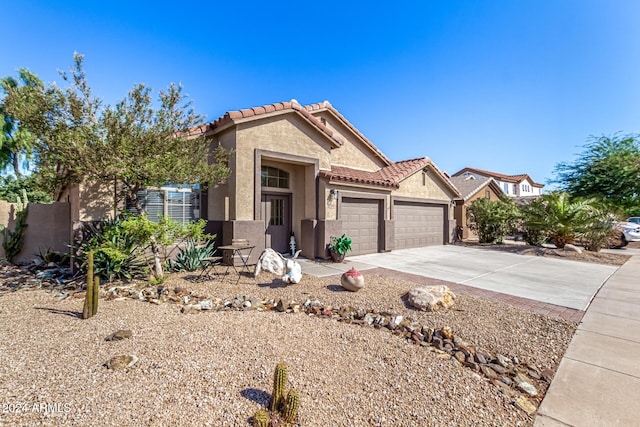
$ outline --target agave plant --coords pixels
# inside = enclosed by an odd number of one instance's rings
[[[94,273],[106,280],[111,281],[118,279],[130,280],[134,278],[144,278],[148,275],[147,260],[143,253],[144,248],[140,248],[134,235],[121,227],[122,218],[117,218],[94,223],[87,223],[82,230],[82,240],[79,244],[76,257],[82,261],[81,268],[86,269],[86,254],[90,251],[94,251]]]
[[[186,246],[179,251],[175,260],[170,261],[171,270],[180,272],[184,271],[191,272],[207,267],[207,263],[206,259],[212,257],[215,253],[214,242],[211,240],[204,244],[197,244],[192,240],[188,240]]]

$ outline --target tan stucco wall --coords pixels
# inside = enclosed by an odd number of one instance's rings
[[[232,219],[241,220],[254,220],[254,194],[255,150],[257,149],[297,156],[318,159],[320,169],[330,169],[330,143],[317,131],[313,129],[299,118],[291,114],[287,114],[239,125],[237,130],[236,141],[235,166],[233,180],[236,188],[229,188],[230,193],[236,195],[235,206],[235,216],[232,215]]]
[[[428,199],[435,200],[440,200],[449,204],[454,196],[450,189],[436,176],[434,171],[430,170],[424,177],[424,171],[418,171],[404,180],[400,184],[400,188],[393,192],[393,196],[397,196]],[[453,219],[453,210],[450,209],[450,219]]]
[[[232,203],[233,199],[231,196],[235,192],[236,184],[236,155],[234,154],[229,157],[229,164],[231,172],[226,183],[214,187],[210,187],[208,191],[207,219],[219,221],[225,220],[225,198],[228,198],[228,203],[229,219],[234,218],[235,212],[235,204]],[[232,128],[213,137],[211,141],[213,148],[219,145],[228,150],[236,150],[236,134]]]
[[[70,233],[70,204],[66,202],[59,202],[51,204],[29,204],[26,222],[28,227],[25,229],[23,249],[14,259],[14,263],[29,262],[37,257],[37,253],[43,253],[48,249],[64,253],[69,253]],[[13,231],[15,226],[15,205],[4,201],[0,201],[0,224],[7,226]],[[5,257],[4,248],[0,247],[0,258]]]
[[[331,114],[324,112],[315,115],[326,120],[325,126],[337,134],[343,143],[342,147],[332,150],[331,155],[331,164],[334,165],[344,166],[352,168],[373,171],[377,170],[386,165],[385,163],[355,136],[353,135],[352,131],[335,119]]]
[[[113,217],[115,200],[114,195],[114,188],[113,184],[108,185],[84,183],[79,185],[79,221],[91,221],[107,219]],[[119,209],[124,207],[124,202],[118,204]]]

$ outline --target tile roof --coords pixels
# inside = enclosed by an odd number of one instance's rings
[[[332,140],[337,147],[341,146],[343,142],[340,137],[319,120],[310,113],[308,109],[301,106],[296,100],[292,100],[288,102],[283,102],[245,109],[227,112],[222,116],[211,122],[207,126],[207,130],[214,130],[233,123],[238,120],[255,117],[271,113],[282,112],[296,111],[307,121]]]
[[[362,142],[378,155],[387,165],[391,165],[393,162],[389,159],[369,140],[352,124],[338,111],[327,101],[321,103],[311,104],[304,107],[308,112],[316,112],[326,110],[330,111],[337,118],[348,128],[362,140]]]
[[[454,186],[458,189],[462,196],[462,199],[466,201],[467,200],[474,195],[488,184],[495,183],[495,180],[491,177],[472,178],[461,176],[455,176],[450,179]]]
[[[332,165],[330,172],[325,170],[320,171],[320,176],[327,179],[331,182],[340,183],[347,183],[371,185],[379,186],[396,189],[400,187],[400,182],[419,170],[429,167],[435,171],[455,195],[460,195],[458,191],[447,176],[439,170],[435,164],[427,157],[418,158],[395,162],[376,171],[367,171],[349,168],[348,167]]]
[[[519,183],[526,179],[530,181],[533,186],[542,188],[544,185],[535,182],[528,174],[508,175],[485,170],[470,167],[466,167],[453,174],[453,176],[458,176],[467,171],[479,174],[480,175],[488,176],[492,177],[497,180],[514,183]]]

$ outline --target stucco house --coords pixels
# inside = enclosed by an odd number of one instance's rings
[[[263,249],[269,247],[281,252],[288,252],[291,233],[304,257],[328,257],[327,247],[331,237],[346,234],[353,239],[351,255],[371,253],[427,245],[441,245],[452,241],[455,231],[453,199],[461,196],[447,176],[427,157],[393,162],[328,102],[303,106],[293,100],[254,108],[228,112],[214,121],[196,128],[192,132],[205,135],[214,147],[219,145],[234,152],[228,161],[231,173],[226,183],[206,190],[172,187],[145,189],[139,195],[151,219],[161,212],[179,220],[208,219],[207,231],[217,234],[218,245],[232,243],[232,239],[246,239],[255,246],[250,262],[254,262]],[[113,213],[113,191],[108,188],[92,188],[81,184],[70,192],[73,223],[100,218]]]
[[[461,197],[455,198],[455,204],[454,215],[457,227],[457,238],[463,240],[473,240],[478,238],[477,233],[469,229],[467,222],[467,209],[475,200],[483,198],[493,201],[499,200],[504,197],[506,197],[496,181],[491,177],[477,177],[473,175],[468,175],[464,176],[457,176],[451,177],[451,181],[461,193]]]
[[[517,198],[524,198],[539,197],[542,193],[542,189],[545,184],[540,184],[534,181],[528,174],[510,175],[479,169],[469,167],[465,167],[451,176],[453,177],[464,176],[462,177],[472,176],[477,178],[482,177],[490,177],[494,179],[504,194],[510,197]]]
[[[309,257],[326,257],[330,238],[345,233],[353,239],[353,255],[426,245],[441,245],[451,241],[455,230],[452,200],[460,195],[446,175],[427,157],[393,162],[328,102],[303,106],[293,101],[230,112],[199,129],[212,143],[234,151],[229,165],[232,172],[226,184],[201,192],[200,215],[208,220],[209,230],[218,234],[222,244],[229,244],[234,239],[247,239],[256,246],[254,256],[267,246],[283,252],[289,251],[288,243],[292,232],[303,255]]]

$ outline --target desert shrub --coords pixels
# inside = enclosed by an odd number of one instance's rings
[[[169,260],[169,268],[174,271],[181,272],[185,271],[192,272],[207,266],[205,259],[211,257],[215,254],[216,250],[214,246],[214,242],[210,240],[205,244],[197,245],[193,240],[189,239],[185,247],[180,248],[175,260]]]
[[[489,199],[482,198],[474,201],[467,209],[467,220],[469,228],[477,233],[479,238],[480,243],[502,243],[505,235],[514,228],[519,217],[519,213],[513,201],[507,200],[490,201]]]

